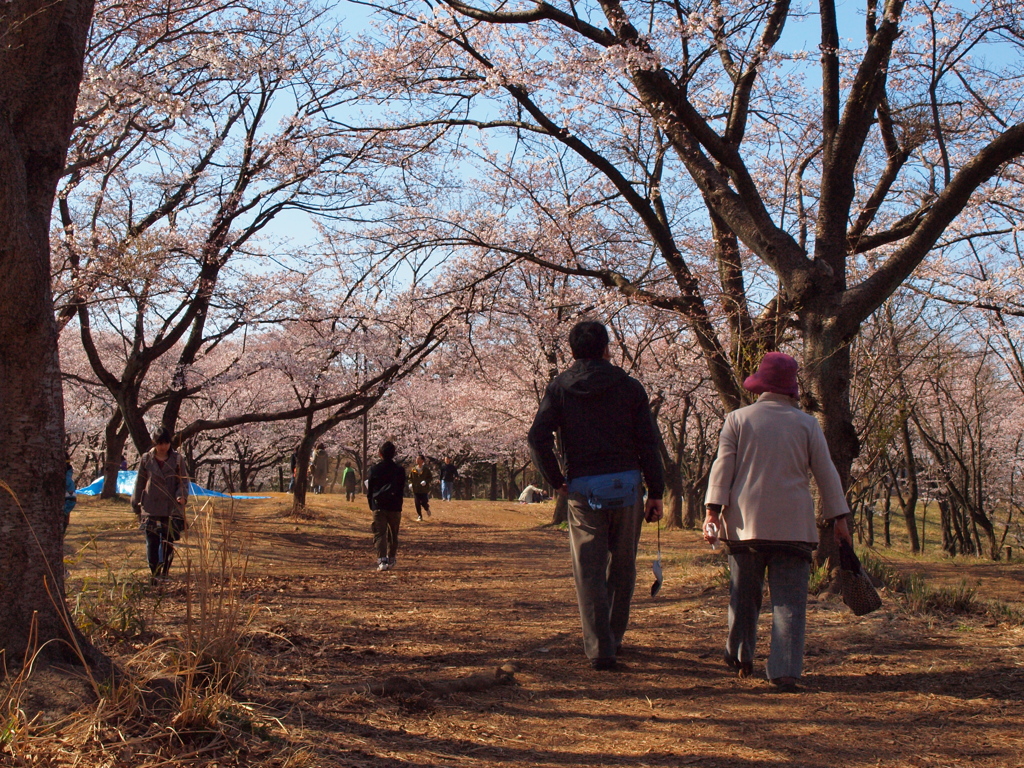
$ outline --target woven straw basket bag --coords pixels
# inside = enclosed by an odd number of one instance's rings
[[[841,591],[844,603],[858,616],[862,616],[878,609],[882,604],[881,598],[868,576],[862,568],[858,558],[850,545],[843,541],[840,547],[840,563],[839,576]]]

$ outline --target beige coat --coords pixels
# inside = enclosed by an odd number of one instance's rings
[[[321,487],[326,484],[330,458],[328,454],[325,450],[315,450],[312,457],[311,466],[312,464],[311,481],[311,485]]]
[[[721,431],[717,457],[712,467],[706,499],[706,504],[720,504],[724,507],[722,539],[735,541],[758,540],[789,541],[816,543],[818,539],[813,500],[809,489],[809,476],[814,475],[823,504],[825,518],[833,518],[849,513],[839,476],[832,461],[823,433],[816,419],[798,408],[795,400],[784,395],[765,393],[754,404],[729,413]]]
[[[174,450],[169,451],[168,457],[162,467],[156,458],[155,453],[152,449],[144,454],[140,461],[135,488],[131,500],[131,505],[136,512],[141,514],[143,523],[149,518],[164,517],[174,517],[184,519],[184,505],[177,502],[178,497],[187,500],[188,492],[188,482],[184,459]]]

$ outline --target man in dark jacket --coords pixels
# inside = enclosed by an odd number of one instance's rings
[[[635,558],[643,519],[653,522],[662,518],[664,482],[656,429],[644,387],[610,362],[609,336],[603,324],[587,320],[574,326],[568,339],[576,363],[549,384],[528,436],[533,462],[556,491],[568,494],[570,546],[586,654],[596,670],[614,669],[628,623],[630,606],[636,578]],[[554,431],[559,431],[563,447],[564,473],[554,453]],[[641,474],[649,493],[643,504]]]
[[[398,538],[406,477],[405,469],[394,461],[396,450],[395,445],[390,441],[383,443],[379,451],[382,461],[370,468],[368,476],[367,496],[370,508],[373,512],[372,530],[377,558],[377,571],[386,571],[395,568]]]
[[[451,502],[452,498],[454,482],[458,475],[457,469],[451,458],[446,456],[442,464],[439,474],[442,500]]]

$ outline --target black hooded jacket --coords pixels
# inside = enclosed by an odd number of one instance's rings
[[[658,447],[658,437],[646,393],[642,385],[620,368],[603,359],[580,359],[549,384],[528,436],[532,460],[555,489],[574,478],[641,469],[651,498],[661,498],[664,491],[664,474]],[[563,475],[554,452],[554,431],[560,431],[566,471]]]

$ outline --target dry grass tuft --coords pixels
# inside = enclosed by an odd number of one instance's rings
[[[231,514],[221,515],[213,503],[207,503],[195,512],[195,520],[178,548],[185,608],[181,631],[138,645],[165,597],[162,590],[153,591],[128,567],[107,567],[102,577],[84,581],[72,607],[76,623],[93,641],[110,641],[133,648],[114,680],[90,680],[95,696],[91,705],[50,722],[27,716],[25,703],[34,672],[31,663],[7,681],[0,695],[0,751],[5,765],[92,768],[147,768],[209,765],[214,757],[218,766],[311,766],[304,751],[292,751],[279,721],[239,697],[251,675],[250,628],[254,609],[245,605],[240,594],[248,562]]]

